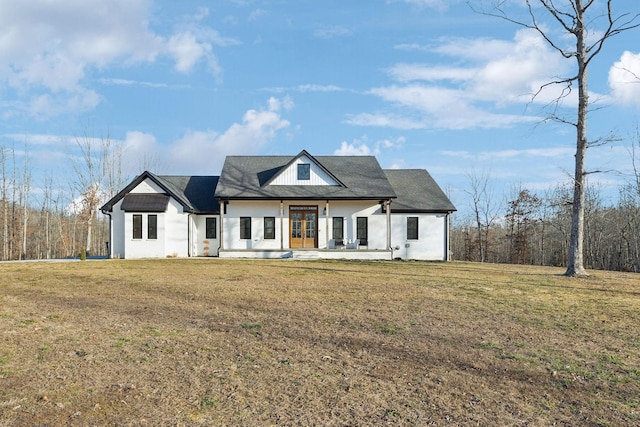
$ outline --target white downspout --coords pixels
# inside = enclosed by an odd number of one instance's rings
[[[387,247],[391,252],[391,260],[393,260],[393,251],[391,239],[391,224],[390,219],[391,221],[390,210],[390,200],[386,200],[385,203],[386,212],[387,226]]]

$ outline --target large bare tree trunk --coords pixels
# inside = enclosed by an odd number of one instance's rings
[[[524,0],[529,13],[525,20],[509,16],[505,10],[509,2],[497,0],[491,11],[481,11],[481,13],[500,18],[520,26],[537,31],[547,44],[567,59],[576,61],[577,71],[576,75],[558,79],[542,85],[538,93],[534,94],[534,98],[548,86],[563,85],[565,89],[556,101],[557,106],[572,92],[573,84],[577,83],[579,94],[576,120],[571,120],[557,116],[555,110],[550,113],[548,119],[571,125],[576,128],[576,144],[572,222],[566,272],[567,276],[587,275],[583,260],[583,242],[585,187],[586,178],[585,161],[586,153],[589,143],[587,136],[587,118],[589,110],[588,83],[588,70],[590,63],[601,51],[605,42],[613,36],[640,26],[637,22],[640,14],[622,13],[616,16],[612,10],[613,0],[600,1],[592,0],[568,0],[564,1],[546,0]],[[563,33],[557,36],[541,18],[544,13]],[[565,49],[565,36],[575,37],[575,49]],[[599,22],[604,22],[604,29],[587,28],[586,24],[595,25]],[[533,5],[541,5],[540,10]]]
[[[584,265],[583,256],[585,187],[586,180],[585,159],[588,146],[587,133],[587,118],[589,102],[588,85],[588,75],[586,43],[586,29],[584,25],[584,8],[581,0],[576,0],[576,22],[575,33],[577,44],[576,57],[578,64],[578,88],[577,135],[575,161],[572,221],[567,267],[565,275],[570,276],[582,276],[587,275]]]

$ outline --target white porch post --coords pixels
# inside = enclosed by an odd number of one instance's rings
[[[281,200],[280,203],[280,242],[281,250],[285,249],[284,248],[284,230],[283,226],[284,222],[283,223],[284,211],[284,207],[283,200]]]
[[[326,232],[325,249],[329,249],[329,200],[326,200],[325,207],[325,213],[326,225],[325,223]]]
[[[224,214],[225,202],[221,200],[220,203],[220,230],[219,234],[220,240],[220,250],[224,250],[224,234],[223,229],[224,231]]]
[[[391,232],[390,211],[390,200],[386,200],[385,203],[386,212],[387,226],[387,249],[390,250],[391,248]]]

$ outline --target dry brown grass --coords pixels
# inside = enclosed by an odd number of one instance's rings
[[[0,425],[387,425],[640,425],[640,288],[637,274],[595,272],[587,279],[565,279],[557,269],[516,266],[446,263],[207,260],[170,260],[0,264]]]

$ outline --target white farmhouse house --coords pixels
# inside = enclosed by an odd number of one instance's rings
[[[110,257],[124,258],[197,257],[204,256],[270,258],[323,258],[449,260],[449,217],[456,209],[426,170],[412,169],[383,170],[374,156],[313,156],[304,150],[296,156],[227,156],[220,176],[160,176],[145,171],[102,207],[101,211],[110,217]]]

